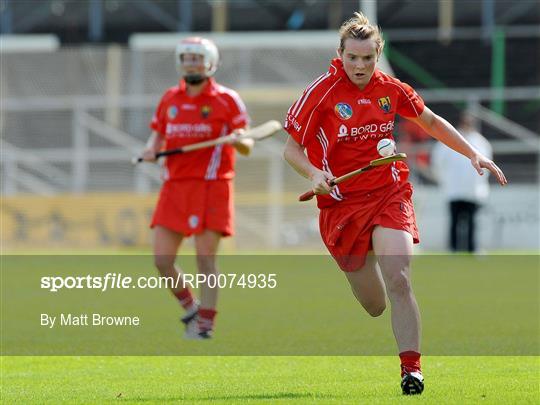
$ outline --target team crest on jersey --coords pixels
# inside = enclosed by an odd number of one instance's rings
[[[174,119],[178,114],[178,109],[176,106],[172,105],[168,108],[167,113],[167,114],[170,119]]]
[[[199,217],[196,215],[190,215],[188,219],[189,226],[193,229],[197,227],[199,223]]]
[[[391,104],[389,95],[378,99],[378,104],[380,108],[385,112],[383,113],[389,113],[391,109]]]
[[[207,118],[211,112],[211,107],[207,105],[205,105],[201,107],[201,114],[203,118]]]
[[[352,117],[353,113],[352,107],[350,105],[346,103],[340,102],[335,105],[335,112],[338,117],[344,120],[348,120]]]

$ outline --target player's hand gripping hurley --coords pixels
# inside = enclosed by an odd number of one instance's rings
[[[392,163],[398,161],[404,161],[408,156],[404,153],[398,153],[393,155],[373,160],[367,166],[363,167],[331,180],[330,179],[329,186],[334,186],[343,182],[357,175],[372,169],[376,167]],[[298,198],[300,202],[311,200],[315,195],[314,190],[309,190],[303,194]]]
[[[282,125],[276,120],[271,120],[260,125],[247,130],[241,134],[232,133],[226,136],[202,142],[191,144],[185,146],[156,153],[156,159],[160,157],[184,153],[214,146],[244,139],[261,140],[271,136],[278,131],[282,129]],[[132,163],[135,164],[143,162],[143,158],[138,156],[132,159]]]

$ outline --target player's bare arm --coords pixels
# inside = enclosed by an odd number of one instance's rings
[[[164,139],[156,131],[152,131],[152,132],[148,140],[145,148],[142,154],[143,161],[153,162],[157,161],[156,160],[156,154],[163,148],[164,144]]]
[[[335,177],[329,173],[321,170],[312,165],[304,152],[304,148],[291,137],[289,136],[287,140],[284,152],[284,158],[299,174],[308,179],[311,180],[313,190],[315,194],[321,195],[330,193],[333,187],[332,187],[327,183]]]
[[[471,145],[467,141],[448,121],[434,113],[426,106],[421,115],[415,118],[407,118],[420,126],[429,134],[455,151],[470,159],[472,165],[477,171],[479,175],[483,175],[483,169],[489,170],[496,178],[499,184],[503,185],[507,184],[507,180],[502,170],[491,160],[481,154]]]

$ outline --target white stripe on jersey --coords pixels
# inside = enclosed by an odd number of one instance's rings
[[[399,179],[399,175],[400,171],[399,170],[395,165],[396,162],[393,162],[391,166],[391,170],[392,176],[394,180],[394,182],[397,182]]]
[[[287,113],[292,115],[296,109],[300,104],[301,101],[304,97],[307,92],[320,80],[324,78],[327,74],[327,73],[321,75],[311,82],[306,88],[301,96],[289,109]]]
[[[323,153],[324,155],[322,161],[323,166],[323,170],[327,171],[329,173],[333,176],[334,175],[330,169],[330,167],[326,158],[327,149],[328,145],[328,141],[322,130],[320,127],[322,134],[317,135],[317,137],[323,148]],[[341,194],[337,185],[330,193],[330,196],[336,200],[340,201],[343,200],[343,196]]]
[[[240,112],[245,112],[247,111],[246,107],[244,103],[238,94],[238,93],[228,88],[223,86],[218,86],[219,90],[223,93],[227,94],[228,95],[234,100],[237,107]]]
[[[327,158],[327,151],[329,143],[327,138],[321,126],[317,137],[318,138],[323,150],[323,156],[322,161],[323,169],[332,175],[333,175],[328,163]],[[343,197],[340,192],[337,184],[330,194],[331,197],[338,201],[342,201]]]
[[[304,140],[306,133],[307,129],[309,128],[309,124],[313,115],[313,114],[317,108],[319,106],[329,93],[335,86],[337,84],[341,81],[340,77],[327,91],[322,97],[319,102],[312,111],[305,126],[303,135],[302,136],[301,144],[304,144]]]
[[[223,146],[223,144],[215,146],[210,159],[205,176],[205,180],[213,180],[217,178],[217,173],[221,162],[221,158]],[[228,130],[227,126],[224,125],[221,132],[220,137],[226,136]]]
[[[206,180],[215,180],[217,177],[217,172],[220,166],[223,146],[223,144],[221,144],[216,146],[213,152],[210,164],[205,177]]]
[[[332,64],[329,66],[334,69],[334,70],[333,74],[335,75],[338,71],[337,67]]]
[[[327,72],[326,74],[320,76],[306,91],[298,102],[300,104],[290,113],[296,118],[297,118],[305,103],[309,97],[309,96],[314,89],[327,78],[331,75]],[[300,100],[302,100],[301,104]]]
[[[299,102],[302,97],[299,98],[299,99],[294,102],[288,110],[287,112],[287,116],[291,115],[291,111],[297,106]],[[288,121],[287,119],[286,121]]]

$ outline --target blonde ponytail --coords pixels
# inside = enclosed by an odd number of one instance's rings
[[[373,39],[376,45],[377,53],[379,56],[382,52],[384,47],[384,42],[380,28],[377,26],[371,25],[368,18],[362,12],[355,12],[353,17],[343,23],[339,30],[340,38],[340,45],[339,50],[341,54],[344,50],[344,44],[346,39],[350,38],[362,40],[369,39]]]

